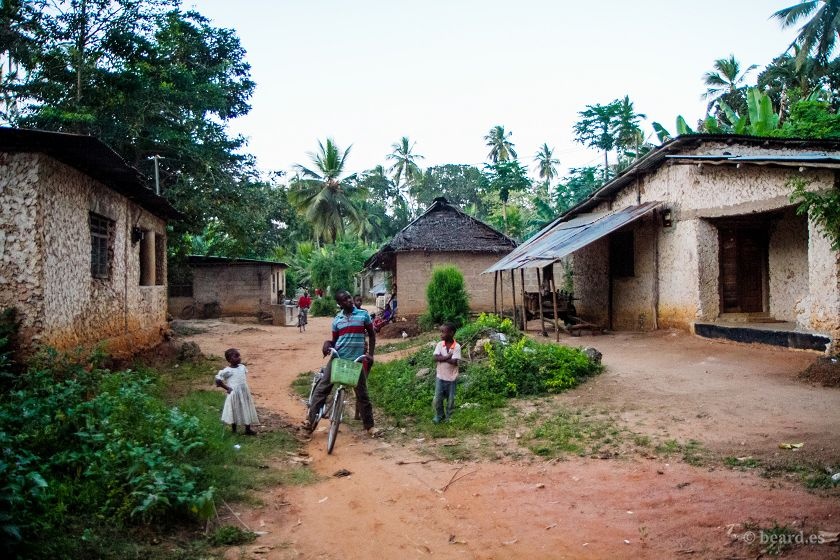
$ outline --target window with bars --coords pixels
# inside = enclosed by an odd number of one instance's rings
[[[106,279],[110,277],[111,272],[112,250],[112,244],[114,233],[115,222],[101,215],[90,213],[89,218],[91,241],[91,273],[94,278]]]

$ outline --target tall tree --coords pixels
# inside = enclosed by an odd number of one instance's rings
[[[794,43],[800,47],[796,58],[798,66],[802,66],[812,53],[822,63],[828,62],[840,35],[840,0],[802,0],[797,4],[777,11],[772,16],[781,22],[783,28],[790,27],[811,16],[800,29]]]
[[[745,98],[743,92],[747,85],[745,80],[749,74],[756,69],[758,65],[751,65],[741,72],[741,63],[735,58],[734,54],[730,54],[728,58],[715,59],[713,69],[703,74],[703,81],[708,90],[701,96],[708,100],[707,111],[710,112],[722,100],[737,111],[745,108]]]
[[[530,188],[531,182],[527,174],[527,169],[515,159],[507,161],[499,161],[491,165],[484,166],[488,177],[490,189],[497,192],[502,205],[502,216],[506,232],[508,228],[507,211],[508,201],[511,193],[525,191]]]
[[[351,146],[342,152],[333,139],[328,138],[325,144],[319,141],[319,151],[309,154],[314,167],[308,168],[302,165],[295,166],[303,177],[292,183],[289,195],[291,201],[311,224],[316,241],[333,242],[345,231],[345,219],[355,222],[359,221],[359,213],[352,199],[353,194],[351,184],[355,176],[343,177],[344,171]]]
[[[623,98],[617,101],[613,125],[613,130],[616,140],[616,144],[622,155],[629,156],[632,148],[632,158],[635,159],[639,157],[640,148],[644,140],[644,135],[640,126],[640,120],[646,118],[646,115],[636,112],[633,103],[627,95]]]
[[[578,113],[580,118],[573,127],[576,141],[589,147],[603,151],[604,157],[604,165],[603,176],[606,181],[609,171],[608,153],[616,147],[616,139],[614,122],[619,108],[619,102],[617,100],[605,105],[587,105],[585,110]]]
[[[476,210],[479,218],[485,217],[487,209],[483,198],[487,194],[489,186],[487,177],[477,168],[469,165],[445,164],[445,165],[429,167],[423,174],[422,179],[412,186],[411,194],[421,208],[429,206],[436,197],[442,196],[446,198],[452,203],[465,209],[472,204],[476,204]]]
[[[385,158],[393,162],[389,170],[392,175],[394,183],[403,195],[405,200],[409,202],[408,192],[410,185],[416,182],[422,174],[422,172],[417,162],[425,157],[414,152],[415,143],[411,142],[408,137],[403,136],[400,141],[392,144],[392,151]]]
[[[553,151],[545,142],[539,149],[534,158],[537,169],[538,177],[548,185],[556,178],[557,174],[556,166],[560,164],[560,160],[553,157]]]
[[[484,138],[489,149],[488,158],[493,164],[503,161],[507,161],[518,157],[517,153],[514,148],[514,144],[510,140],[513,132],[506,132],[504,126],[496,125],[490,129],[489,133]]]

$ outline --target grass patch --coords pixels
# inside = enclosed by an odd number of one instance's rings
[[[293,389],[294,393],[304,399],[308,398],[312,383],[313,373],[307,371],[299,374],[292,382],[291,387]]]
[[[256,539],[257,535],[250,531],[243,530],[235,526],[222,526],[217,529],[207,538],[210,545],[215,547],[224,546],[230,546],[246,544],[252,542]]]
[[[209,330],[194,325],[190,325],[181,321],[176,320],[171,323],[172,332],[177,336],[186,337],[205,333]]]
[[[670,439],[657,445],[654,450],[661,455],[670,456],[679,456],[683,462],[693,466],[703,466],[708,460],[708,453],[699,441],[691,439],[684,443],[681,443],[674,439]]]
[[[539,424],[527,437],[527,447],[536,454],[545,457],[555,457],[567,454],[584,456],[616,453],[623,440],[623,431],[612,418],[599,417],[588,412],[579,410],[561,409]]]

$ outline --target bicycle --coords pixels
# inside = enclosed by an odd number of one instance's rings
[[[334,448],[343,415],[345,403],[345,394],[348,387],[355,387],[355,382],[351,384],[349,378],[347,383],[338,382],[334,379],[330,379],[336,387],[332,400],[328,398],[317,412],[311,427],[313,433],[317,425],[322,418],[330,418],[330,427],[328,431],[327,453],[331,454]],[[315,389],[326,375],[326,366],[322,366],[318,372],[314,375],[306,405],[308,413],[311,406]],[[339,358],[338,353],[335,349],[331,349],[330,364],[335,358]],[[363,355],[352,362],[361,366],[361,361],[367,357]],[[361,367],[354,371],[356,380],[361,373]],[[333,377],[336,377],[336,372],[334,367]],[[348,372],[352,378],[353,372]]]
[[[297,325],[300,333],[305,332],[306,328],[307,320],[307,312],[306,308],[300,308],[298,315],[298,320]]]

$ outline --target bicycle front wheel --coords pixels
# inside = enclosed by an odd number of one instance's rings
[[[328,434],[327,450],[328,454],[331,454],[334,448],[343,414],[344,404],[345,388],[339,387],[336,392],[333,408],[330,419],[330,426]]]

